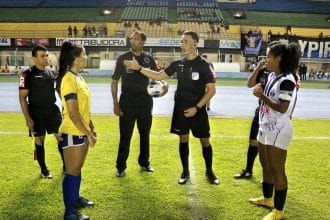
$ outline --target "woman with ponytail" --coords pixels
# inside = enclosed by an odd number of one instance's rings
[[[65,209],[64,220],[76,220],[89,219],[89,217],[80,213],[79,210],[86,207],[93,206],[94,202],[88,200],[80,196],[79,194],[81,179],[81,170],[88,152],[88,148],[94,146],[96,142],[96,135],[93,123],[90,116],[90,92],[83,78],[79,76],[79,72],[85,65],[87,57],[84,47],[68,42],[64,42],[61,49],[59,64],[59,90],[63,105],[63,120],[59,130],[61,134],[61,144],[64,154],[65,168],[66,166],[65,175],[63,182],[63,194]]]
[[[259,144],[259,157],[262,165],[263,175],[263,181],[262,185],[263,197],[250,199],[251,203],[273,209],[269,214],[264,217],[265,220],[273,220],[284,219],[284,206],[286,199],[288,184],[285,172],[285,164],[288,146],[292,138],[293,128],[292,130],[291,118],[296,104],[297,80],[295,73],[299,63],[300,53],[299,45],[292,43],[288,44],[277,41],[269,43],[269,49],[267,53],[266,64],[267,69],[271,71],[269,75],[264,91],[261,85],[256,85],[254,89],[253,94],[261,100],[259,116],[259,130],[257,139]],[[275,189],[274,200],[272,197]]]

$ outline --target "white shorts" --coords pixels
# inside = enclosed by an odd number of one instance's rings
[[[292,138],[293,129],[292,128],[291,122],[284,124],[281,128],[267,129],[265,129],[259,128],[257,139],[260,144],[273,146],[281,149],[286,150],[288,149],[288,146]],[[263,126],[264,128],[270,126]]]
[[[67,134],[61,134],[60,137],[60,144],[63,150],[64,149],[70,147],[81,146],[85,144],[87,140],[87,136],[86,135],[80,136],[71,135]]]

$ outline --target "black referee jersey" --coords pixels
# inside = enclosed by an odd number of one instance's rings
[[[115,80],[119,80],[121,78],[122,85],[121,86],[121,91],[122,95],[127,96],[131,96],[135,98],[139,96],[149,96],[147,92],[147,87],[149,83],[149,78],[145,76],[137,71],[134,71],[134,73],[128,73],[124,64],[124,60],[132,60],[134,56],[140,66],[154,70],[157,70],[156,64],[153,58],[143,52],[140,56],[136,56],[130,51],[118,57],[115,69],[111,79]]]
[[[34,65],[32,67],[24,71],[20,74],[19,89],[25,89],[29,90],[28,98],[28,102],[30,107],[43,107],[52,106],[56,103],[55,88],[55,80],[56,80],[54,72],[51,69],[47,68],[44,70],[37,69]]]
[[[176,103],[180,104],[184,108],[188,108],[194,106],[201,100],[205,93],[206,88],[206,84],[216,82],[216,77],[213,69],[210,62],[209,62],[198,55],[195,59],[191,60],[184,59],[175,61],[170,64],[164,71],[169,77],[176,73],[178,82],[175,98]]]

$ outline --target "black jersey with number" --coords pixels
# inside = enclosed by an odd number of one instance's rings
[[[50,107],[54,105],[56,101],[55,90],[55,73],[51,69],[47,68],[45,70],[41,70],[34,66],[22,72],[20,75],[19,89],[25,89],[29,90],[28,97],[28,102],[30,106],[35,107]]]
[[[147,54],[143,53],[139,56],[133,55],[131,51],[130,51],[120,56],[117,60],[116,65],[112,78],[112,79],[117,80],[121,79],[122,84],[121,87],[121,91],[123,95],[127,95],[136,97],[137,96],[143,96],[148,95],[147,91],[147,87],[149,83],[149,79],[145,76],[139,72],[131,70],[128,73],[124,64],[124,60],[132,60],[134,56],[137,61],[142,67],[149,68],[156,71],[156,64],[153,58]]]
[[[216,77],[213,69],[211,65],[208,61],[199,56],[198,55],[195,59],[191,60],[184,59],[175,61],[170,64],[164,71],[169,77],[176,73],[178,83],[175,98],[176,102],[184,107],[191,107],[197,104],[205,94],[206,84],[211,83],[215,83]]]

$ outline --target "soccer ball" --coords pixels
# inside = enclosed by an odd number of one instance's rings
[[[148,84],[147,91],[150,96],[155,97],[155,98],[164,96],[168,91],[168,86],[167,82],[163,81],[164,80],[159,81],[153,80],[155,81],[152,81]]]

